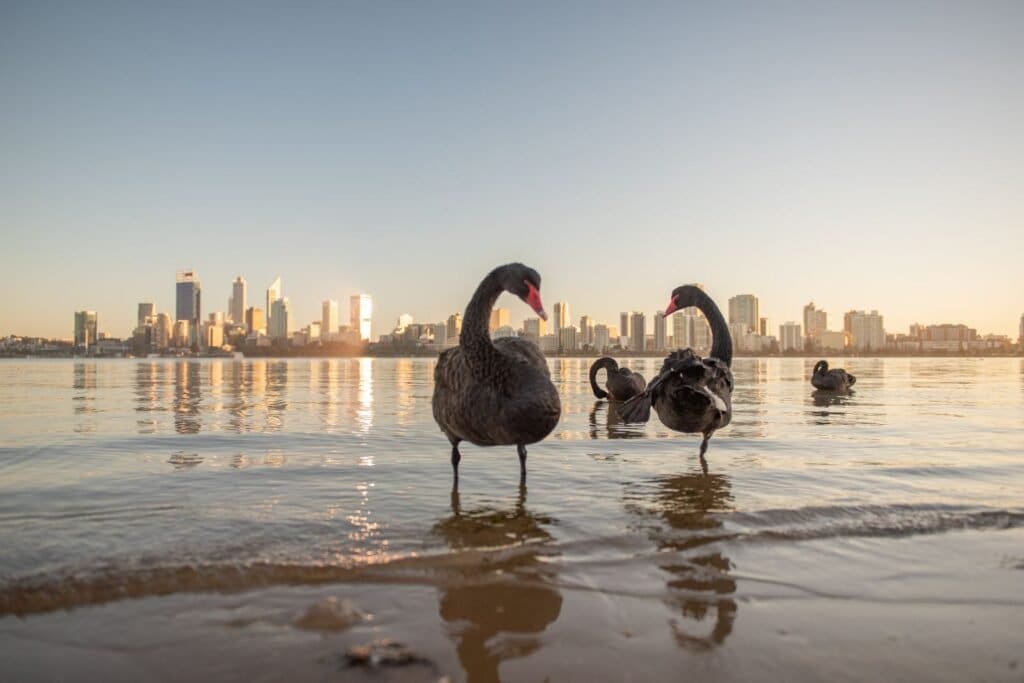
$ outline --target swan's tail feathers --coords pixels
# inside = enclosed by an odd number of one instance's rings
[[[851,374],[847,373],[848,384],[849,386],[853,386],[856,382],[856,377]]]
[[[647,392],[643,392],[618,405],[617,409],[620,417],[624,423],[645,423],[649,421],[651,410],[651,397]]]
[[[593,363],[589,371],[589,379],[592,390],[596,398],[600,399],[604,399],[608,397],[608,393],[599,387],[596,380],[596,377],[599,370],[604,369],[609,372],[612,372],[618,368],[617,362],[613,359],[609,357],[602,357]]]

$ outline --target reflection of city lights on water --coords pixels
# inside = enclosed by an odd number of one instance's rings
[[[360,358],[358,362],[358,389],[357,394],[358,406],[356,416],[357,427],[359,432],[365,434],[369,433],[373,423],[373,360],[368,358]]]

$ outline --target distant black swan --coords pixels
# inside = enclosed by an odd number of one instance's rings
[[[639,373],[635,373],[625,367],[620,368],[615,360],[609,357],[602,357],[593,363],[589,372],[589,376],[591,387],[596,398],[600,399],[609,398],[614,401],[625,401],[642,392],[645,387],[645,380]],[[606,387],[607,391],[601,389],[596,382],[597,373],[604,368],[607,372]]]
[[[837,392],[846,391],[856,383],[856,377],[850,374],[843,369],[835,369],[829,370],[828,362],[824,360],[820,360],[814,367],[811,382],[816,389],[827,391],[835,391]]]
[[[733,388],[733,378],[730,370],[733,351],[731,337],[726,323],[718,307],[708,295],[696,286],[686,285],[675,289],[665,314],[666,318],[679,309],[695,306],[704,313],[711,327],[713,342],[710,357],[702,359],[691,349],[675,351],[666,358],[659,373],[649,384],[643,393],[620,406],[619,413],[626,422],[646,421],[652,404],[662,423],[671,429],[686,433],[702,433],[704,437],[700,446],[700,459],[703,470],[707,471],[705,455],[709,440],[715,431],[728,425],[731,419],[731,395]]]
[[[523,338],[505,337],[492,342],[488,329],[491,310],[499,295],[505,290],[524,300],[541,318],[546,319],[539,293],[540,275],[520,262],[497,267],[483,279],[466,308],[458,346],[441,353],[435,368],[435,388],[432,401],[434,418],[452,444],[451,458],[456,484],[458,480],[458,465],[461,458],[458,445],[463,440],[479,445],[517,445],[523,478],[526,472],[526,445],[540,441],[552,431],[558,422],[561,410],[558,393],[551,381],[545,357],[534,343]]]

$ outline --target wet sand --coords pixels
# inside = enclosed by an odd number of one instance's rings
[[[74,680],[145,681],[212,680],[465,680],[677,680],[681,672],[707,680],[1024,681],[1024,528],[994,532],[958,531],[908,538],[851,538],[803,541],[783,547],[771,542],[748,544],[720,541],[606,561],[564,562],[577,554],[599,555],[592,549],[532,542],[491,551],[468,549],[464,555],[377,567],[354,582],[294,587],[279,586],[234,592],[180,593],[0,619],[0,669],[4,680],[31,681]],[[406,665],[365,667],[349,664],[345,652],[383,638],[404,644],[416,659]],[[471,524],[470,537],[529,533],[532,520],[514,515]]]

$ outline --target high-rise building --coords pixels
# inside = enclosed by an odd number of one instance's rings
[[[556,331],[562,328],[568,327],[572,325],[569,306],[567,302],[562,301],[554,304],[552,324]]]
[[[580,319],[579,335],[580,337],[579,341],[581,346],[594,346],[594,321],[592,317],[588,315],[583,315]]]
[[[199,332],[202,320],[201,311],[201,285],[197,272],[190,270],[177,271],[176,280],[176,320],[188,320],[189,345],[196,345],[200,343]]]
[[[290,306],[289,301],[286,297],[275,300],[272,304],[272,314],[268,322],[269,330],[269,338],[277,340],[285,340],[289,338],[291,334],[289,317],[290,311]]]
[[[803,328],[805,336],[809,342],[817,343],[822,333],[827,330],[827,312],[817,309],[813,301],[803,307]]]
[[[360,341],[370,341],[372,332],[372,297],[367,294],[358,294],[350,297],[350,324],[353,330],[358,330]]]
[[[559,328],[558,335],[559,352],[569,352],[579,350],[578,329],[574,326]]]
[[[152,303],[139,303],[137,313],[137,327],[143,327],[148,324],[152,324],[153,320],[156,316],[155,305]]]
[[[886,340],[883,317],[875,310],[868,313],[861,311],[851,311],[844,315],[844,319],[849,326],[850,345],[858,351],[865,350],[879,351],[884,349]]]
[[[331,299],[327,299],[322,302],[322,307],[321,330],[325,338],[330,339],[337,334],[340,323],[338,301]]]
[[[760,317],[759,316],[759,301],[757,297],[751,294],[740,294],[729,299],[729,316],[728,321],[730,324],[741,323],[747,326],[746,332],[756,332],[759,328]]]
[[[629,338],[630,350],[637,352],[643,352],[646,339],[646,316],[641,312],[633,312],[630,317]]]
[[[233,282],[232,287],[232,295],[229,301],[229,310],[228,312],[229,320],[236,325],[242,325],[245,321],[245,313],[247,306],[246,281],[240,274]]]
[[[759,320],[759,332],[760,336],[767,337],[769,336],[768,332],[769,328],[769,319],[766,317],[761,317]]]
[[[780,347],[782,351],[794,350],[799,351],[803,350],[804,345],[801,325],[794,322],[787,322],[779,326],[779,333]]]
[[[544,325],[544,321],[537,317],[524,319],[523,330],[524,335],[536,342],[539,342],[540,338],[544,336],[546,331]]]
[[[184,348],[190,345],[191,326],[189,320],[176,320],[173,325],[172,338],[172,345],[177,348]]]
[[[630,316],[628,312],[620,312],[620,316],[619,335],[625,337],[629,337],[630,323]]]
[[[503,308],[492,308],[489,324],[489,331],[493,332],[502,327],[510,326],[510,310]]]
[[[462,317],[460,313],[454,313],[447,318],[446,325],[446,339],[455,339],[459,337],[461,333],[462,321]]]
[[[281,278],[279,275],[270,285],[266,291],[266,306],[264,310],[267,320],[268,332],[272,324],[273,310],[273,302],[281,298]]]
[[[602,352],[612,346],[610,331],[609,326],[602,324],[596,324],[593,329],[593,339],[592,343],[595,351]]]
[[[447,323],[438,323],[433,326],[433,336],[434,344],[440,346],[446,345],[447,341]]]
[[[94,311],[79,311],[74,314],[74,346],[87,352],[95,345],[98,340],[98,314]]]
[[[705,317],[698,311],[692,307],[673,313],[673,343],[675,347],[681,349],[690,348],[699,353],[704,353],[710,350],[711,335],[709,326]]]
[[[667,346],[667,324],[664,316],[662,312],[655,312],[653,316],[654,322],[654,350],[661,352],[666,350]]]
[[[1022,350],[1024,350],[1024,314],[1022,314],[1020,319],[1018,344],[1022,345]]]
[[[264,310],[262,308],[250,307],[246,310],[245,319],[245,323],[249,334],[267,334],[267,322]]]
[[[154,344],[157,349],[164,349],[170,346],[171,337],[173,330],[173,323],[170,317],[167,313],[158,313],[156,317],[154,329]]]

